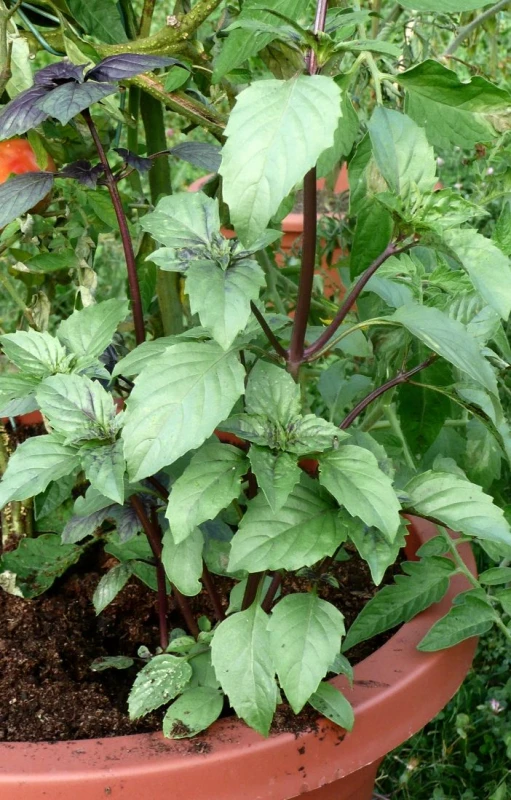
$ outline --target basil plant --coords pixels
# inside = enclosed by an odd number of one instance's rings
[[[208,727],[228,706],[251,727],[267,736],[277,705],[286,701],[297,714],[308,704],[348,730],[354,723],[349,701],[326,680],[334,672],[352,673],[345,653],[356,644],[401,624],[444,596],[452,576],[465,573],[471,585],[418,645],[423,652],[448,647],[497,625],[509,639],[511,533],[496,482],[510,471],[511,434],[498,391],[511,354],[504,327],[511,311],[510,216],[502,215],[489,238],[481,232],[488,211],[450,188],[438,188],[436,149],[496,142],[511,104],[509,94],[480,77],[464,83],[440,61],[427,60],[404,69],[397,36],[366,37],[371,15],[365,10],[332,8],[318,0],[314,25],[310,3],[292,1],[290,10],[244,11],[227,29],[216,57],[213,81],[230,80],[243,57],[239,44],[272,41],[287,49],[288,59],[275,76],[262,69],[237,91],[223,134],[218,176],[204,191],[165,195],[131,228],[88,104],[117,89],[110,82],[149,69],[173,66],[170,59],[141,61],[117,77],[108,59],[89,73],[61,61],[59,77],[36,78],[39,109],[64,123],[80,112],[101,157],[95,192],[110,195],[119,224],[130,282],[131,304],[113,298],[75,311],[51,332],[28,329],[0,336],[3,353],[13,367],[0,377],[0,403],[3,417],[40,409],[47,433],[29,438],[12,453],[0,485],[0,507],[33,497],[36,516],[56,514],[79,479],[83,488],[62,533],[22,539],[17,551],[3,555],[1,569],[15,575],[17,591],[33,597],[99,539],[116,563],[99,583],[93,600],[99,614],[134,575],[158,592],[161,646],[137,674],[128,703],[132,719],[168,705],[162,728],[168,737],[191,736]],[[418,561],[403,563],[397,581],[376,592],[346,634],[342,610],[320,596],[335,560],[345,558],[347,543],[367,562],[376,585],[403,548],[411,514],[434,522],[439,533],[420,549]],[[324,301],[316,281],[317,180],[348,160],[350,192],[341,265],[345,290],[339,300]],[[186,329],[175,335],[153,338],[146,333],[134,258],[140,231],[156,243],[147,260],[163,273],[176,273],[184,294]],[[278,260],[281,222],[302,182],[304,213],[303,252],[298,283],[286,278]],[[0,135],[21,134],[41,120],[24,117],[24,103],[15,99],[0,116]],[[35,204],[28,177],[11,179],[0,191],[11,198],[11,219]],[[496,564],[476,578],[468,572],[457,548],[469,540]],[[104,354],[116,350],[116,330],[132,314],[137,344],[108,362]],[[208,592],[214,617],[197,619],[189,598]],[[354,103],[354,88],[360,80],[374,80],[374,93],[363,108]],[[184,628],[168,630],[168,604],[179,610]],[[292,592],[289,575],[308,576],[308,591]],[[130,654],[120,653],[111,666],[132,665]],[[80,178],[76,165],[60,178]],[[69,98],[79,94],[81,108],[69,106]],[[136,169],[135,153],[124,158]]]

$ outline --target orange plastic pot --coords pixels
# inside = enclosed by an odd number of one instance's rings
[[[355,709],[355,729],[347,734],[325,719],[318,719],[317,726],[297,733],[277,733],[265,739],[234,718],[217,721],[207,733],[192,740],[168,741],[159,733],[60,743],[0,743],[0,798],[26,800],[173,800],[288,800],[302,796],[306,800],[370,800],[377,768],[383,756],[425,725],[456,692],[470,666],[476,647],[476,639],[468,640],[448,650],[432,653],[420,653],[415,647],[434,622],[447,612],[455,595],[470,587],[462,576],[453,577],[446,597],[400,628],[381,648],[356,666],[353,689],[343,676],[331,681],[346,693]],[[436,534],[434,526],[422,520],[413,520],[407,540],[407,553],[412,558],[418,546]],[[467,544],[460,549],[467,565],[475,573],[475,562]]]
[[[280,242],[280,249],[284,254],[299,253],[301,246],[301,239],[303,235],[304,223],[304,215],[300,212],[292,212],[285,217],[281,224],[283,235]],[[321,264],[316,273],[322,277],[325,297],[330,298],[335,295],[344,296],[344,288],[341,281],[338,269],[327,262],[326,256],[322,256]],[[334,194],[340,194],[349,190],[347,165],[343,164],[334,187]],[[212,176],[208,175],[198,179],[189,186],[189,191],[200,191],[206,183]],[[341,248],[335,248],[332,254],[331,264],[335,265],[340,259],[342,254]],[[319,179],[316,186],[320,190],[325,187],[325,179]],[[282,254],[277,254],[277,261],[282,267],[284,260]],[[229,230],[222,230],[223,234],[228,237],[233,237],[233,232]],[[320,240],[320,245],[323,249],[326,244]],[[330,213],[325,216],[336,216]],[[322,215],[317,215],[319,220]]]

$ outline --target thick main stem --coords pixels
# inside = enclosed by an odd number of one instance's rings
[[[409,249],[409,245],[398,249],[392,242],[375,260],[360,277],[347,296],[342,304],[333,320],[317,340],[304,351],[305,360],[309,359],[325,347],[342,323],[355,303],[365,286],[372,276],[379,268],[390,256],[399,254]]]
[[[121,237],[125,258],[128,276],[128,282],[132,305],[136,342],[140,344],[145,341],[145,330],[142,303],[136,267],[136,260],[131,237],[116,180],[111,169],[96,128],[88,110],[83,110],[82,115],[87,124],[96,147],[101,163],[104,167],[107,186],[115,212]]]
[[[304,356],[304,347],[306,331],[310,309],[314,276],[317,232],[317,202],[316,169],[314,168],[306,174],[304,181],[304,226],[302,256],[298,296],[291,338],[288,360],[288,369],[296,380],[298,372]]]
[[[149,518],[146,513],[142,502],[140,498],[136,496],[131,496],[131,503],[144,530],[156,561],[157,585],[158,608],[160,639],[160,645],[164,651],[169,643],[167,619],[167,603],[166,582],[165,573],[161,559],[162,551],[162,546],[161,537],[157,526]]]
[[[437,356],[433,354],[424,361],[406,372],[400,372],[393,378],[371,392],[357,404],[345,418],[342,422],[339,427],[344,430],[350,427],[354,420],[372,403],[379,397],[394,387],[406,382],[417,373],[431,365]]]

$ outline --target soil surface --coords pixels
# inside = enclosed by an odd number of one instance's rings
[[[104,737],[158,730],[165,710],[157,711],[137,722],[131,722],[127,715],[127,698],[135,676],[143,662],[126,670],[91,671],[90,665],[96,658],[121,654],[136,657],[139,646],[146,645],[153,653],[158,643],[156,595],[134,577],[98,618],[95,614],[91,600],[95,587],[105,571],[116,563],[113,558],[104,556],[99,546],[87,553],[84,559],[44,595],[32,601],[0,592],[0,741],[53,741]],[[322,583],[321,595],[342,609],[348,626],[375,591],[365,563],[354,553],[349,561],[335,563],[330,572],[339,581],[340,589]],[[313,723],[317,715],[313,710],[311,720],[296,717],[281,705],[275,720],[275,730],[298,730],[306,722]],[[384,642],[388,635],[359,645],[348,654],[352,663],[357,663]],[[206,594],[191,599],[194,613],[214,617]],[[184,627],[183,621],[169,597],[169,627]],[[309,580],[293,578],[293,586],[283,585],[283,592],[308,590]],[[227,597],[232,582],[217,577],[218,589]]]

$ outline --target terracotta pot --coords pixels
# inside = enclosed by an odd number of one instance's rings
[[[345,692],[355,708],[355,730],[347,734],[325,719],[319,719],[316,729],[293,733],[278,733],[265,739],[235,719],[220,719],[207,733],[192,740],[168,741],[159,733],[95,740],[32,744],[28,743],[0,744],[0,798],[26,800],[141,800],[287,800],[302,796],[310,800],[370,800],[377,768],[383,756],[425,725],[454,695],[470,666],[477,643],[474,638],[445,651],[421,654],[415,647],[433,623],[446,613],[455,595],[469,587],[465,578],[455,575],[445,598],[400,628],[387,643],[355,667],[355,681],[352,690],[343,676],[331,681]],[[411,558],[420,544],[435,535],[435,527],[426,521],[414,520],[407,538],[407,549]],[[466,544],[461,549],[467,566],[475,572],[474,558]]]
[[[280,249],[284,254],[299,253],[304,225],[304,217],[302,212],[292,212],[284,218],[281,224],[283,235],[280,242]],[[342,297],[344,293],[344,288],[341,281],[338,269],[328,264],[325,255],[316,273],[323,278],[324,294],[328,299],[336,294]],[[349,190],[347,165],[344,163],[339,173],[334,189],[334,194],[340,194]],[[189,187],[189,191],[200,191],[206,183],[212,176],[208,175],[195,180]],[[331,264],[335,265],[341,257],[342,253],[341,248],[335,248],[332,254]],[[319,179],[316,186],[321,190],[325,187],[325,179]],[[226,236],[231,238],[234,234],[229,229],[221,232]],[[284,261],[281,255],[277,254],[277,262],[282,266]],[[320,241],[320,245],[323,249],[325,243]],[[325,216],[335,216],[333,213]],[[324,215],[318,215],[318,219]]]

